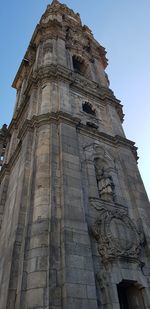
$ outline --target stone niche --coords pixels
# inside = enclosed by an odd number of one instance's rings
[[[114,154],[109,150],[97,143],[94,143],[90,145],[85,147],[84,152],[85,150],[86,165],[89,183],[89,187],[90,185],[97,187],[97,192],[100,199],[104,201],[111,202],[115,203],[117,201],[116,196],[116,188],[118,191],[118,182],[117,175],[116,160]],[[93,192],[92,195],[90,193],[90,197],[93,196],[94,198]],[[94,179],[95,185],[93,182]],[[91,177],[92,174],[92,179]]]

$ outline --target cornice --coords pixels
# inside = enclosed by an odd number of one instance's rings
[[[55,65],[51,64],[51,65],[39,68],[39,69],[34,72],[32,77],[29,81],[29,83],[36,83],[41,82],[45,79],[50,80],[64,80],[65,82],[69,82],[70,86],[71,89],[75,89],[83,93],[84,94],[89,94],[93,97],[103,100],[109,99],[108,100],[109,104],[112,103],[117,110],[118,113],[121,120],[122,121],[123,121],[124,113],[123,115],[122,108],[123,106],[121,105],[119,100],[115,97],[113,92],[111,89],[104,87],[100,87],[99,84],[93,81],[88,79],[80,74],[76,73],[61,65]]]
[[[38,128],[46,124],[49,124],[56,123],[54,124],[65,123],[75,127],[79,133],[93,138],[110,144],[111,145],[116,146],[114,147],[123,146],[129,148],[132,152],[136,160],[138,159],[137,152],[137,147],[135,147],[135,143],[134,142],[122,137],[118,135],[114,136],[109,135],[103,132],[99,132],[97,129],[91,128],[81,123],[79,118],[71,116],[70,114],[64,112],[59,112],[53,113],[55,112],[40,115],[38,116],[33,116],[31,120],[26,119],[22,126],[17,137],[20,141],[11,158],[8,164],[4,164],[0,172],[0,182],[2,181],[1,180],[4,176],[6,172],[9,173],[18,156],[21,149],[22,142],[24,138],[25,135],[30,131],[34,131],[35,128]]]
[[[89,134],[92,138],[96,138],[100,140],[108,143],[115,146],[124,146],[130,149],[131,149],[132,152],[136,160],[137,161],[139,157],[137,155],[137,150],[138,148],[136,147],[134,142],[127,139],[118,135],[113,136],[108,134],[104,132],[100,132],[96,129],[87,127],[86,125],[80,123],[80,124],[77,129],[78,129],[79,132],[87,136],[89,136]]]
[[[63,112],[59,111],[61,112],[53,112],[40,115],[36,116],[33,116],[31,120],[25,120],[24,124],[23,125],[18,134],[18,139],[22,140],[27,131],[32,129],[32,131],[35,127],[37,128],[41,127],[43,125],[53,123],[57,124],[63,122],[64,122],[70,125],[75,126],[79,125],[80,121],[80,119],[76,117],[74,117],[67,113]]]
[[[36,49],[36,44],[34,42],[34,38],[37,34],[39,26],[38,24],[35,30],[29,45],[26,51],[23,59],[21,63],[14,79],[12,85],[13,88],[18,89],[19,89],[20,85],[21,84],[17,82],[24,79],[27,69],[32,66],[34,61]],[[34,58],[33,56],[34,53]]]
[[[123,122],[124,116],[122,108],[123,108],[123,105],[121,105],[119,100],[115,97],[113,91],[110,89],[105,87],[101,87],[95,82],[86,78],[80,74],[76,73],[61,65],[56,65],[52,64],[48,66],[42,66],[31,75],[28,81],[28,83],[27,87],[25,91],[25,101],[23,101],[18,110],[15,116],[15,123],[17,123],[27,103],[27,101],[28,93],[32,87],[32,86],[37,87],[41,84],[46,81],[57,81],[62,80],[70,85],[70,89],[76,91],[82,95],[90,95],[93,99],[97,100],[101,100],[101,102],[104,102],[104,105],[109,104],[113,106],[116,110],[118,114],[121,121],[122,122]],[[13,124],[14,122],[14,118],[10,124],[10,128]]]

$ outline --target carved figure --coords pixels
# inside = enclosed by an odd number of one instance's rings
[[[98,162],[96,162],[96,174],[98,186],[99,193],[101,198],[104,200],[110,201],[114,201],[115,197],[115,187],[112,176],[110,174],[108,170],[104,167],[100,167]]]

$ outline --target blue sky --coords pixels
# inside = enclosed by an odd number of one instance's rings
[[[64,0],[63,2],[76,11],[80,13],[83,23],[88,25],[92,30],[95,37],[107,50],[107,56],[109,60],[109,65],[107,71],[110,81],[110,86],[117,98],[121,100],[124,106],[125,120],[123,124],[127,138],[135,141],[138,147],[139,161],[139,167],[147,192],[150,198],[150,182],[149,178],[150,170],[150,103],[150,38],[150,0],[81,0]],[[26,50],[35,27],[50,1],[42,0],[6,0],[1,4],[0,17],[0,36],[1,40],[0,53],[0,126],[4,123],[9,124],[12,114],[15,102],[15,90],[11,88],[11,85],[17,70]]]

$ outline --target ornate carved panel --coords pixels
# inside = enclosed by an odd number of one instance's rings
[[[137,228],[126,212],[122,210],[116,209],[110,210],[105,207],[101,207],[99,210],[99,214],[98,218],[95,223],[92,227],[92,231],[94,236],[97,241],[98,245],[98,251],[101,256],[103,261],[113,260],[118,258],[132,260],[139,260],[139,256],[143,240],[143,236],[141,232]]]

